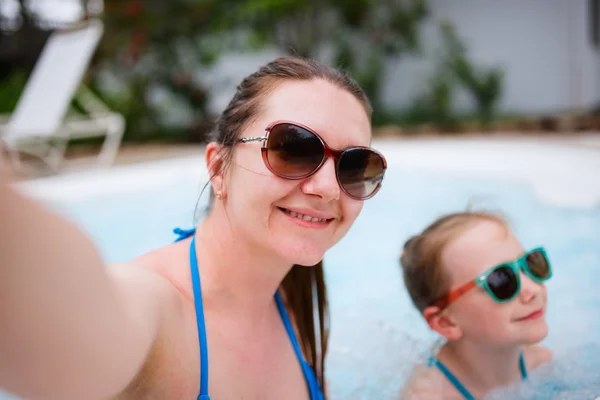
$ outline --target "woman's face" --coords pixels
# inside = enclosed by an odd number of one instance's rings
[[[497,303],[482,287],[477,286],[462,296],[448,307],[448,312],[457,321],[464,337],[485,343],[501,345],[517,345],[537,343],[546,337],[548,330],[545,318],[547,295],[545,286],[532,280],[521,271],[520,276],[521,286],[520,291],[514,299],[505,303]],[[447,246],[442,254],[442,264],[450,278],[452,290],[475,278],[490,268],[504,262],[514,261],[526,252],[512,233],[500,223],[492,221],[479,221]],[[543,311],[532,318],[525,318],[538,311]]]
[[[325,252],[344,236],[362,209],[363,202],[350,198],[340,189],[336,177],[334,162],[330,157],[313,176],[299,180],[290,180],[277,177],[268,170],[263,161],[261,153],[262,142],[252,142],[235,145],[232,161],[224,180],[226,191],[225,205],[231,227],[258,249],[266,250],[291,264],[314,265],[322,259]],[[370,121],[361,103],[351,93],[323,80],[286,82],[279,85],[265,97],[259,117],[250,123],[242,133],[240,137],[263,136],[267,126],[275,121],[284,120],[304,125],[317,132],[331,148],[340,149],[350,146],[368,146],[371,138]],[[324,219],[327,221],[308,221],[309,217]]]

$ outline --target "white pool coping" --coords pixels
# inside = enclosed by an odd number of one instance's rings
[[[557,206],[592,209],[600,206],[600,148],[574,146],[537,140],[483,139],[474,139],[453,140],[375,141],[373,146],[385,154],[391,170],[430,171],[454,176],[516,180],[529,183],[542,201]],[[101,169],[89,169],[56,176],[32,180],[17,185],[21,190],[41,200],[58,201],[76,201],[90,198],[158,189],[182,180],[200,183],[207,179],[203,154],[198,155]]]

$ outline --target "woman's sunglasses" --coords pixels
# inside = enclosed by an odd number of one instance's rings
[[[442,310],[454,301],[474,287],[479,286],[483,287],[486,291],[495,301],[500,303],[507,302],[516,297],[520,290],[520,271],[522,271],[530,278],[534,281],[540,283],[546,281],[551,278],[552,274],[551,265],[547,256],[545,249],[540,247],[532,250],[526,253],[520,258],[514,261],[503,263],[491,268],[483,273],[473,280],[454,290],[434,303],[434,306]]]
[[[265,136],[240,138],[235,142],[244,143],[259,141],[263,141],[262,156],[266,167],[275,175],[282,178],[294,180],[307,178],[317,172],[330,156],[334,159],[337,180],[342,191],[352,198],[358,200],[365,200],[374,196],[380,188],[388,165],[383,155],[371,148],[358,146],[354,146],[339,150],[330,148],[319,135],[308,127],[295,123],[283,121],[277,121],[267,126]]]

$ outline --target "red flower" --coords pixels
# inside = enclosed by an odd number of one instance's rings
[[[133,17],[137,17],[142,13],[143,9],[143,4],[141,0],[135,0],[128,2],[125,6],[125,14],[128,16]]]

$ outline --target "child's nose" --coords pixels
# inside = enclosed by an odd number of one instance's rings
[[[539,295],[542,289],[542,284],[538,283],[533,280],[528,276],[522,272],[520,273],[521,287],[519,297],[523,303],[528,303],[534,299],[535,297]]]

